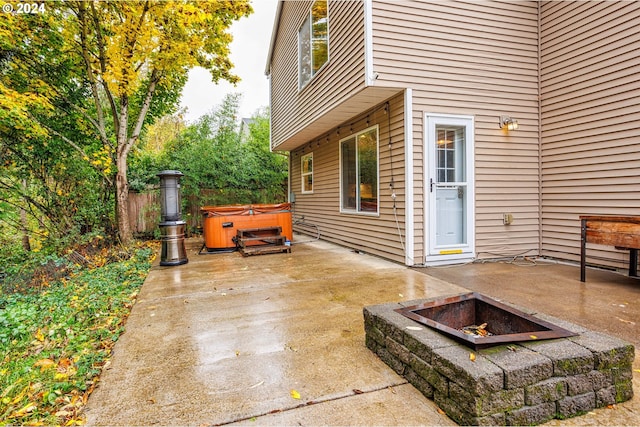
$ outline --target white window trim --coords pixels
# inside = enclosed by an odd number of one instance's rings
[[[339,162],[340,180],[339,184],[340,202],[340,213],[352,215],[371,216],[380,217],[380,149],[379,125],[375,125],[357,132],[353,133],[346,137],[339,140],[338,148],[339,152]],[[342,142],[352,138],[357,138],[361,134],[371,131],[372,129],[376,129],[376,140],[377,144],[376,151],[376,162],[377,188],[376,200],[377,200],[376,212],[363,212],[356,209],[343,209],[343,194],[342,187],[343,179],[342,156]]]
[[[314,0],[311,4],[309,11],[303,22],[298,29],[297,42],[298,40],[298,90],[301,91],[313,81],[316,75],[320,74],[320,73],[330,61],[331,57],[330,47],[330,43],[329,0],[327,0],[327,13],[326,17],[327,21],[327,59],[323,65],[314,73],[312,68],[311,71],[311,75],[308,81],[303,84],[301,80],[300,69],[302,54],[300,50],[300,30],[309,17],[312,26],[312,14],[313,6],[317,0]],[[309,33],[310,41],[310,46],[312,46],[312,40],[313,32],[311,28]]]
[[[313,194],[314,183],[313,174],[314,167],[313,166],[313,152],[306,154],[301,155],[301,165],[300,163],[301,171],[301,194]],[[311,163],[312,167],[310,172],[304,173],[303,166],[305,159],[311,157]],[[311,174],[312,180],[312,191],[305,190],[305,177]]]

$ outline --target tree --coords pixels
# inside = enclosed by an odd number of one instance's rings
[[[270,151],[270,116],[268,108],[265,108],[256,112],[249,123],[249,132],[246,137],[245,146],[245,151],[247,152],[245,168],[247,172],[247,177],[250,181],[250,185],[256,188],[261,188],[265,193],[264,197],[273,200],[287,200],[288,154],[275,153]]]
[[[0,22],[0,60],[10,65],[13,78],[0,80],[0,89],[4,98],[0,117],[9,116],[9,131],[38,136],[55,136],[81,154],[85,162],[94,163],[87,147],[93,145],[93,151],[105,156],[105,161],[94,165],[108,181],[114,183],[117,226],[120,239],[126,244],[132,236],[127,210],[128,192],[128,158],[145,125],[175,108],[189,68],[200,65],[210,71],[214,82],[225,80],[235,83],[239,78],[231,73],[232,64],[228,59],[231,36],[227,31],[234,21],[253,12],[248,1],[244,0],[202,2],[197,0],[108,2],[92,0],[45,3],[44,13],[39,16],[6,14]],[[80,138],[53,125],[45,117],[65,117],[82,131]],[[50,63],[56,64],[62,61],[66,63],[65,79],[42,72]],[[40,49],[36,54],[26,54],[38,40],[55,41],[55,50]],[[82,91],[86,92],[87,97],[68,96]]]
[[[238,118],[239,94],[229,94],[215,108],[181,131],[179,135],[171,138],[171,132],[163,131],[161,140],[162,152],[158,155],[155,151],[153,142],[160,133],[148,132],[143,137],[143,149],[137,150],[132,159],[132,180],[139,189],[148,188],[150,184],[157,184],[156,171],[166,169],[177,169],[185,174],[181,186],[184,201],[188,200],[201,206],[210,205],[284,202],[287,197],[287,174],[288,156],[270,152],[269,139],[269,109],[264,109],[251,116],[247,130],[240,132]],[[170,117],[156,123],[174,123],[178,118]]]

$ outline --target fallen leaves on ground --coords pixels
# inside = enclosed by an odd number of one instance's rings
[[[9,418],[19,418],[33,411],[37,408],[37,405],[33,403],[28,403],[27,405],[10,415]]]
[[[301,397],[300,393],[297,390],[293,389],[290,392],[291,397],[295,399],[300,399]]]
[[[43,372],[46,370],[51,368],[56,367],[56,363],[52,360],[47,358],[43,359],[41,359],[35,362],[33,366],[36,367],[40,367],[40,371]]]
[[[3,308],[0,319],[0,425],[80,425],[84,423],[82,412],[89,396],[96,386],[102,369],[108,362],[111,350],[124,329],[123,325],[137,296],[138,290],[149,270],[155,249],[139,247],[132,257],[125,259],[121,257],[110,263],[100,251],[101,260],[92,260],[90,268],[75,267],[57,282],[50,282],[42,292],[26,293],[0,294],[0,304]]]

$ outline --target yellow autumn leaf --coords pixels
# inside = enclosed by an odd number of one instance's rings
[[[10,403],[10,405],[14,405],[21,401],[27,393],[29,389],[29,386],[27,386],[19,393],[18,393]]]
[[[56,366],[56,363],[52,360],[47,358],[45,359],[41,359],[37,361],[34,363],[34,367],[40,367],[42,372],[43,371],[47,369],[52,368]]]
[[[36,339],[41,342],[44,341],[45,337],[40,328],[39,327],[35,334]]]
[[[535,335],[530,335],[530,338],[535,340],[535,339],[539,338]]]
[[[301,397],[299,392],[294,389],[293,388],[290,392],[291,397],[295,399],[300,399]]]
[[[70,374],[66,373],[59,372],[54,375],[54,380],[57,381],[62,381],[68,379],[69,375]]]
[[[475,362],[476,359],[476,355],[474,353],[470,353],[469,357],[472,362]]]
[[[10,418],[16,418],[21,417],[31,412],[37,408],[37,405],[34,403],[28,403],[28,404],[19,410],[10,415]]]

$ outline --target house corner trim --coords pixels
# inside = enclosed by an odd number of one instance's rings
[[[412,88],[406,88],[404,95],[404,129],[405,151],[405,265],[410,266],[416,265],[414,249],[415,244],[414,229],[414,192],[413,169],[414,156],[413,131],[413,109]]]

